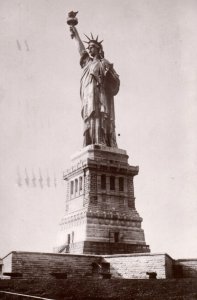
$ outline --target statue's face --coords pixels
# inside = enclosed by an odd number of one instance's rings
[[[90,43],[89,47],[88,47],[90,55],[93,57],[94,57],[99,54],[99,50],[97,46],[96,48],[96,45],[94,43]]]

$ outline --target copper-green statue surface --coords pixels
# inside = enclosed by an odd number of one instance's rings
[[[69,20],[68,24],[70,25],[71,36],[77,43],[79,52],[81,57],[80,64],[83,70],[80,85],[80,93],[82,105],[81,115],[84,121],[84,129],[83,133],[84,137],[84,147],[91,144],[100,144],[112,147],[117,147],[115,129],[114,96],[118,93],[120,82],[119,77],[115,71],[112,64],[104,58],[104,54],[102,44],[98,40],[98,36],[95,40],[91,33],[91,38],[88,37],[88,43],[87,51],[80,38],[77,30],[75,26],[69,24],[77,24],[78,20],[75,18],[77,13],[71,12],[69,16]],[[72,15],[74,21],[72,22]]]

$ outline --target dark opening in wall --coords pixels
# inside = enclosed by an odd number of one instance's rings
[[[74,192],[74,182],[72,180],[70,183],[70,190],[71,196]]]
[[[78,179],[75,179],[75,193],[79,192],[78,191]]]
[[[69,245],[71,241],[71,237],[69,233],[67,237],[67,244]]]
[[[110,176],[110,190],[115,190],[115,177],[114,176]]]
[[[82,188],[82,177],[80,175],[79,180],[79,189],[81,192]]]
[[[124,191],[124,178],[123,177],[119,177],[119,191]]]
[[[101,176],[101,189],[106,189],[106,176],[107,175],[103,174]]]
[[[117,243],[119,242],[119,232],[115,232],[114,235],[114,242]]]

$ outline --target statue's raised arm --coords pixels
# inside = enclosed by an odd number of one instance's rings
[[[80,38],[79,34],[75,26],[70,26],[70,28],[71,34],[76,41],[78,45],[78,49],[81,56],[85,50],[85,47],[81,39]]]
[[[70,25],[71,38],[75,40],[77,42],[78,48],[80,55],[82,55],[85,50],[85,47],[80,37],[76,27],[75,27],[78,23],[78,18],[77,20],[76,16],[78,12],[73,12],[73,11],[68,14],[67,24]]]
[[[84,121],[84,146],[92,144],[101,144],[110,147],[117,147],[115,129],[114,96],[118,93],[120,81],[119,82],[119,77],[115,71],[112,64],[104,58],[104,53],[101,40],[99,43],[98,36],[95,39],[91,33],[91,37],[86,36],[88,40],[87,42],[88,46],[86,51],[83,43],[80,38],[77,30],[75,26],[79,23],[76,17],[77,12],[72,11],[68,15],[67,23],[70,27],[71,37],[76,40],[81,57],[80,64],[83,69],[80,85],[80,93],[82,104],[82,109],[81,113]]]

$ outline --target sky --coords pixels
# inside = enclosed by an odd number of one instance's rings
[[[121,84],[119,94],[115,97],[116,131],[120,135],[117,139],[119,148],[127,150],[130,165],[139,165],[139,175],[134,178],[136,207],[143,219],[142,226],[145,232],[146,241],[154,254],[164,252],[175,258],[196,258],[197,248],[197,167],[197,140],[196,136],[197,120],[196,116],[197,110],[197,0],[104,0],[97,1],[61,0],[0,0],[0,68],[1,72],[0,87],[0,223],[0,258],[15,250],[52,252],[56,243],[56,239],[59,223],[64,214],[66,190],[62,175],[71,164],[70,157],[82,148],[82,120],[80,114],[81,106],[79,92],[79,84],[81,73],[78,53],[66,22],[68,11],[79,11],[77,28],[84,41],[84,33],[97,35],[102,40],[106,58],[112,63],[120,78]]]

